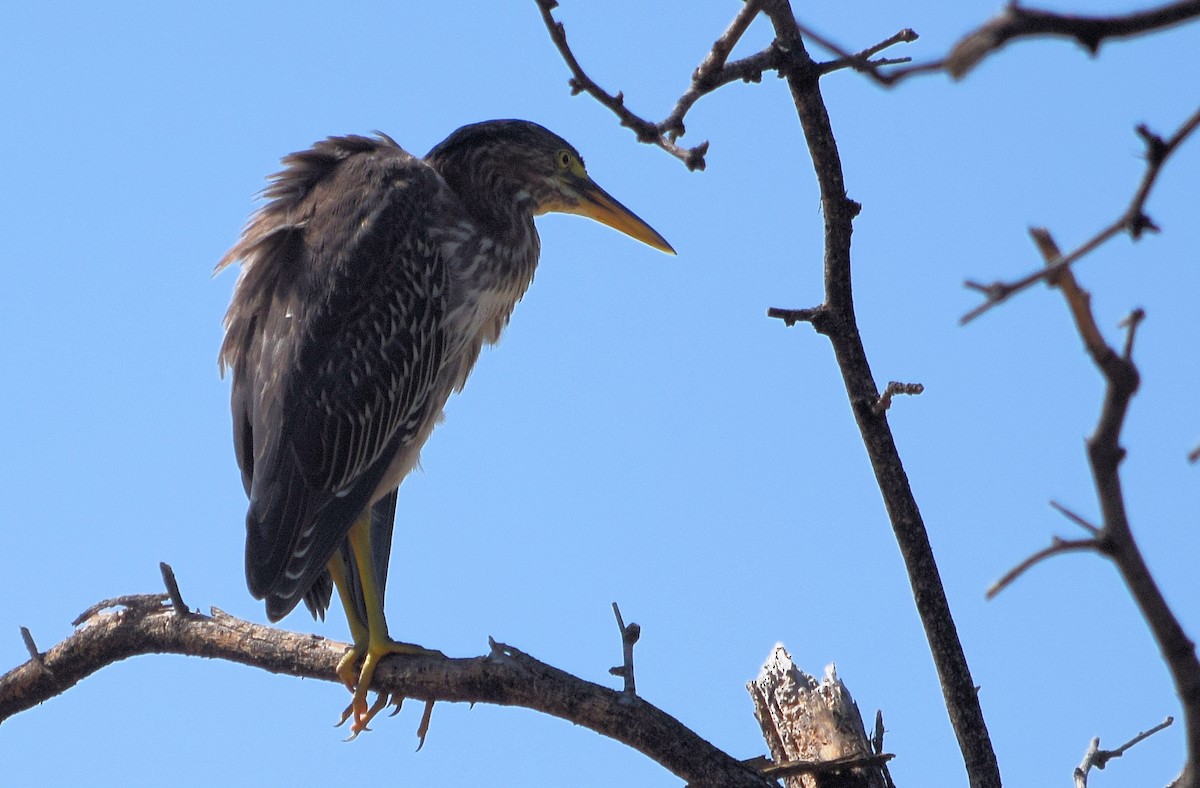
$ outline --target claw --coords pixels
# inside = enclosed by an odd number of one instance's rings
[[[390,703],[391,693],[381,693],[374,703],[368,708],[367,696],[374,673],[380,662],[388,655],[395,654],[410,656],[445,656],[441,652],[429,649],[413,644],[388,640],[371,643],[367,648],[353,688],[354,694],[351,703],[351,715],[353,719],[351,729],[354,734],[365,730],[372,719]]]
[[[400,712],[404,696],[381,691],[368,707],[367,697],[375,670],[384,657],[394,654],[413,656],[445,656],[442,652],[425,648],[418,645],[387,640],[368,645],[364,650],[354,646],[349,649],[339,662],[336,671],[339,678],[353,695],[350,703],[343,711],[335,727],[340,726],[352,719],[350,741],[360,733],[369,730],[368,725],[378,714],[390,705],[395,707],[389,716],[394,716]],[[362,666],[355,669],[361,656]]]

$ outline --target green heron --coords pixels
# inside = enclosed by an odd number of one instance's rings
[[[303,600],[314,616],[323,617],[337,587],[354,642],[336,670],[353,695],[347,714],[359,733],[386,701],[367,706],[366,695],[377,664],[385,655],[438,653],[390,639],[383,603],[398,486],[414,466],[452,391],[461,390],[484,344],[495,343],[533,278],[540,247],[533,217],[551,211],[587,215],[663,252],[675,253],[661,236],[592,181],[575,147],[531,121],[499,120],[461,127],[421,159],[409,154],[386,135],[332,137],[282,159],[284,166],[263,192],[266,201],[216,268],[241,260],[242,268],[226,318],[219,366],[232,371],[231,399],[235,452],[248,498],[246,572],[250,593],[265,602],[268,619],[278,622]]]

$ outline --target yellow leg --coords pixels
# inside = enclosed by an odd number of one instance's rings
[[[337,666],[337,674],[354,694],[348,710],[354,719],[351,728],[353,736],[366,729],[367,724],[388,703],[385,697],[368,708],[366,697],[376,668],[384,657],[391,654],[442,656],[441,652],[430,650],[414,644],[398,642],[390,638],[383,608],[383,600],[375,578],[370,541],[370,510],[368,509],[353,525],[348,535],[348,541],[356,563],[368,620],[361,622],[348,594],[349,582],[340,559],[336,557],[330,562],[330,570],[347,615],[354,644]],[[354,668],[360,657],[363,662],[356,675]]]
[[[368,624],[360,619],[351,601],[350,592],[350,581],[346,573],[346,568],[340,555],[336,555],[329,563],[328,567],[344,609],[353,642],[352,646],[337,664],[336,673],[349,690],[353,692],[357,675],[354,668],[360,654],[366,649],[368,642]],[[344,715],[342,722],[346,719]]]

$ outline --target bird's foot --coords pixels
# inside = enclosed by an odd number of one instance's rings
[[[357,646],[351,647],[339,662],[335,672],[343,683],[353,694],[351,702],[338,722],[339,726],[352,718],[350,740],[368,729],[368,724],[379,712],[391,705],[397,706],[392,716],[398,712],[404,696],[381,692],[373,703],[368,706],[367,696],[374,673],[383,657],[393,654],[412,656],[445,656],[442,652],[425,648],[415,644],[403,643],[384,638],[369,644],[365,651]],[[354,669],[361,655],[362,661],[361,667]]]

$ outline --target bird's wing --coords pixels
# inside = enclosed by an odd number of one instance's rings
[[[222,362],[232,368],[236,451],[250,497],[247,519],[247,580],[253,594],[266,600],[271,620],[285,616],[324,573],[327,564],[366,505],[395,454],[416,437],[432,406],[431,393],[441,365],[447,268],[428,229],[456,213],[439,176],[388,139],[333,138],[285,159],[286,168],[265,192],[270,202],[256,215],[230,256],[243,259],[245,267],[229,312]]]

